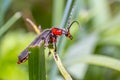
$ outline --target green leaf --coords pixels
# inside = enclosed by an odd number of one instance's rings
[[[4,21],[4,18],[5,14],[9,7],[12,1],[13,0],[0,0],[0,27],[1,27]]]
[[[60,23],[62,17],[63,11],[64,2],[66,1],[62,0],[54,0],[53,3],[53,18],[52,22],[54,26],[58,26]]]
[[[113,69],[119,71],[120,71],[120,60],[112,58],[107,56],[97,55],[87,55],[83,56],[78,59],[73,59],[69,61],[65,61],[65,64],[68,66],[75,65],[73,64],[77,64],[80,63],[78,64],[82,63],[93,64],[94,65],[101,66]]]
[[[8,20],[9,21],[5,23],[0,29],[0,38],[13,24],[21,17],[21,13],[19,12],[16,13]]]
[[[91,55],[93,53],[96,46],[96,44],[99,38],[99,35],[96,33],[92,33],[88,35],[80,40],[76,42],[68,48],[67,52],[64,54],[66,54],[64,58],[64,61],[62,62],[70,61],[70,64],[72,64],[71,60],[75,60],[76,58],[78,60],[79,59],[83,56],[87,55]],[[72,76],[76,77],[78,79],[83,79],[86,73],[88,66],[89,65],[83,64],[79,64],[75,63],[77,64],[72,63],[75,65],[68,66],[64,65],[68,68],[68,70]]]
[[[46,74],[45,61],[44,47],[45,46],[41,45],[40,48],[36,46],[34,47],[30,47],[29,49],[31,53],[29,54],[29,58],[28,62],[29,66],[29,80],[46,80]]]
[[[67,3],[66,7],[65,8],[64,13],[61,23],[62,24],[58,27],[63,28],[68,27],[66,26],[69,20],[69,18],[71,15],[72,12],[73,14],[72,10],[75,5],[75,1],[77,0],[68,0]],[[59,44],[58,49],[59,50],[58,53],[62,53],[60,52],[62,51],[64,46],[65,46],[65,42],[66,42],[65,38],[61,37],[59,40],[58,46]]]
[[[110,13],[109,6],[106,0],[100,0],[98,1],[94,0],[90,0],[90,4],[89,2],[91,9],[91,16],[94,16],[94,21],[93,19],[94,23],[94,27],[98,27],[96,29],[100,30],[98,29],[103,26],[100,25],[104,25],[110,18]],[[100,26],[100,27],[99,27],[99,26]]]
[[[63,15],[64,13],[61,23],[62,24],[58,27],[64,28],[67,22],[71,11],[74,3],[76,1],[74,0],[68,0],[66,4],[66,5]],[[50,80],[56,79],[55,78],[57,73],[57,69],[55,64],[53,64],[53,66],[50,76]],[[61,37],[58,44],[59,45],[57,50],[59,50],[58,53],[60,52],[60,48],[61,50],[63,45],[62,41],[63,41]],[[61,43],[62,43],[62,44],[61,45]]]

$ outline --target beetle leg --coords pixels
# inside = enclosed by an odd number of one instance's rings
[[[49,51],[48,56],[50,56],[51,55],[50,48]]]
[[[57,52],[57,47],[55,42],[55,48],[54,52]]]
[[[54,53],[56,60],[57,58],[57,54],[56,56],[57,52],[57,47],[55,42],[54,44],[54,48],[55,46]]]

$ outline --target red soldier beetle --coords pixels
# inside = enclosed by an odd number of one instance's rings
[[[18,62],[17,63],[19,64],[26,61],[28,58],[28,54],[30,53],[28,49],[30,46],[40,46],[41,42],[44,41],[45,48],[46,46],[47,48],[49,44],[52,44],[55,48],[55,54],[56,52],[56,47],[57,37],[60,36],[64,35],[72,40],[73,37],[72,36],[70,32],[70,29],[73,24],[76,23],[77,23],[79,27],[80,25],[78,21],[73,21],[70,25],[70,27],[69,25],[67,29],[55,28],[54,26],[53,28],[44,30],[41,34],[37,36],[29,46],[21,52],[21,53],[18,57]]]

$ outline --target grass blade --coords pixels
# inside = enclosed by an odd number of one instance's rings
[[[60,23],[63,13],[63,7],[64,9],[63,5],[64,7],[64,2],[66,1],[63,0],[54,0],[53,3],[53,18],[52,22],[54,26],[58,26]]]
[[[65,8],[63,17],[61,23],[60,27],[63,28],[65,28],[66,25],[70,15],[74,4],[75,0],[68,0],[67,3],[66,7]]]
[[[5,23],[0,29],[0,38],[13,24],[21,17],[21,13],[19,12],[15,13],[10,19],[10,21],[9,19],[7,23],[6,21],[6,25]]]
[[[72,65],[77,64],[82,62],[83,63],[91,64],[99,66],[101,66],[113,69],[119,71],[120,71],[120,60],[115,59],[110,57],[99,55],[87,55],[83,56],[78,59],[70,60],[71,61],[67,60],[63,62],[65,62],[65,65],[69,66]]]
[[[29,80],[46,80],[46,75],[45,62],[45,58],[44,49],[44,45],[41,45],[39,49],[39,47],[30,47],[29,49],[31,53],[30,55],[29,53],[29,58],[28,62],[29,68]]]
[[[4,18],[5,14],[9,7],[12,1],[13,0],[0,0],[0,27],[1,29],[3,22],[4,24]]]
[[[64,14],[62,19],[61,24],[59,27],[64,28],[67,22],[71,11],[74,3],[76,1],[74,0],[68,0],[63,14]],[[55,64],[53,64],[53,66],[52,71],[50,77],[51,75],[51,79],[49,80],[53,80],[57,73],[57,69]],[[58,45],[59,45],[57,50],[59,50],[58,53],[60,53],[60,49],[62,49],[63,44],[62,43],[63,39],[62,41],[62,37],[61,37],[58,43]]]

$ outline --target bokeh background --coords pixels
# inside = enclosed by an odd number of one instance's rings
[[[72,25],[75,27],[72,27],[71,31],[74,37],[74,38],[71,42],[70,40],[65,38],[63,41],[64,47],[63,45],[59,52],[61,52],[60,56],[63,63],[65,67],[71,75],[73,78],[73,80],[120,80],[120,75],[119,71],[95,65],[90,65],[79,62],[76,62],[72,63],[71,60],[74,59],[79,59],[83,56],[96,54],[97,55],[103,55],[111,57],[119,60],[120,58],[120,0],[76,0],[75,7],[74,11],[73,12],[71,21],[77,20],[81,23],[81,27],[80,29],[76,26],[78,25]],[[26,18],[30,18],[37,26],[41,25],[42,29],[51,28],[52,26],[56,26],[56,27],[60,26],[60,25],[64,10],[67,0],[0,0],[0,80],[29,80],[28,75],[28,67],[27,62],[23,63],[24,64],[19,65],[16,63],[18,58],[17,57],[20,53],[36,36],[33,29],[32,28],[25,20]],[[48,80],[63,80],[63,79],[57,68],[53,68],[55,67],[55,63],[52,58],[53,57],[48,57],[46,52],[47,72]],[[22,16],[18,18],[14,17],[11,21],[11,19],[14,15],[18,16]],[[7,23],[9,20],[9,24]],[[105,62],[105,60],[102,61]],[[118,64],[114,65],[115,66]]]

